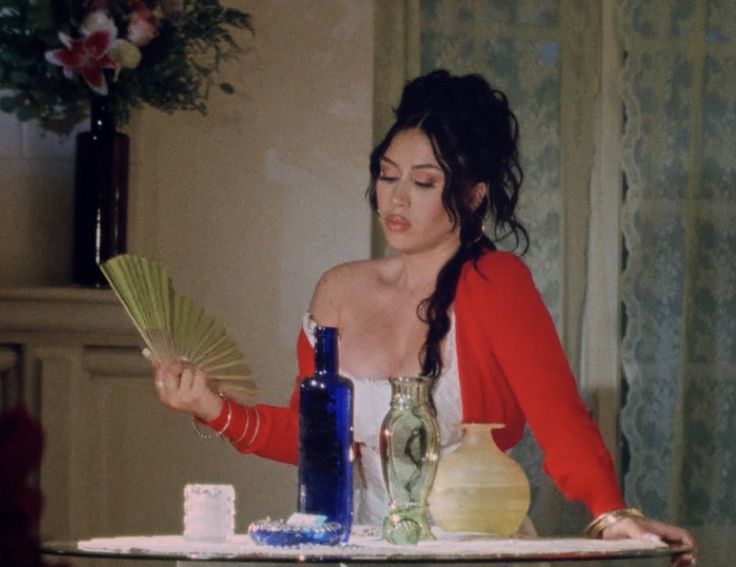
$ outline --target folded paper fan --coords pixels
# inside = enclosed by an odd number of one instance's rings
[[[103,273],[150,350],[157,359],[181,358],[204,371],[212,381],[216,390],[240,401],[251,401],[255,395],[255,385],[242,355],[222,324],[193,303],[191,299],[176,292],[169,274],[162,266],[143,257],[127,254],[123,254],[106,261],[100,266]]]

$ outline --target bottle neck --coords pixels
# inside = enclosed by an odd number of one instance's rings
[[[496,429],[503,429],[506,425],[497,423],[463,423],[464,438],[463,443],[466,445],[481,445],[486,446],[490,443],[495,444],[492,434],[492,431]]]
[[[390,378],[390,382],[392,390],[392,405],[396,407],[402,407],[429,404],[429,382],[427,378],[419,376],[399,376]]]
[[[333,327],[317,327],[315,334],[316,341],[315,346],[315,369],[317,374],[337,374],[338,370],[338,352],[337,329]]]
[[[111,106],[110,106],[108,97],[104,96],[95,95],[91,97],[90,106],[90,127],[92,132],[97,133],[111,133],[115,131],[115,121]]]

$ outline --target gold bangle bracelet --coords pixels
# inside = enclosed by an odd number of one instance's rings
[[[228,399],[221,396],[227,405],[228,409],[228,413],[224,427],[219,431],[214,434],[220,438],[224,432],[230,424],[232,417],[232,408]],[[197,416],[192,415],[192,424],[194,429],[198,436],[204,439],[211,439],[213,435],[205,433],[201,430],[199,426],[200,422],[196,417]]]
[[[257,409],[258,408],[253,408],[254,413],[255,411],[256,422],[253,434],[246,446],[249,447],[252,445],[258,435],[260,427],[260,415]]]
[[[249,410],[251,409],[245,406],[245,422],[242,434],[235,440],[231,441],[232,445],[236,445],[242,441],[246,435],[249,425],[250,419],[250,415]]]
[[[227,404],[228,412],[225,424],[220,430],[216,432],[216,436],[222,436],[223,434],[228,428],[231,422],[232,416],[232,407],[228,398],[223,398],[225,403]]]
[[[603,513],[592,520],[583,531],[584,535],[591,538],[599,538],[604,529],[624,518],[643,518],[644,516],[641,511],[635,508],[622,508]]]
[[[192,424],[193,428],[199,437],[203,439],[209,439],[213,437],[213,435],[208,434],[202,431],[199,427],[199,423],[197,419],[193,414],[192,416]]]

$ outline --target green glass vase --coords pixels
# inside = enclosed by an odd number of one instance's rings
[[[391,407],[381,426],[380,446],[384,479],[391,500],[389,512],[384,520],[382,529],[384,540],[396,544],[415,544],[422,539],[434,539],[430,529],[427,499],[434,481],[439,457],[439,434],[434,412],[429,401],[430,380],[424,377],[411,377],[401,376],[390,378],[392,393]]]

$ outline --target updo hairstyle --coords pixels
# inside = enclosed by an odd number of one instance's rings
[[[428,324],[427,336],[420,355],[422,374],[436,379],[442,371],[440,344],[451,326],[447,312],[454,300],[456,288],[462,266],[469,260],[476,261],[485,250],[496,250],[495,241],[512,238],[514,248],[521,248],[522,254],[528,249],[528,234],[514,214],[523,177],[518,155],[518,123],[503,92],[492,88],[480,75],[453,76],[444,70],[437,70],[409,82],[404,88],[399,106],[395,111],[396,121],[370,155],[370,183],[367,194],[371,207],[377,212],[376,183],[380,174],[381,159],[397,133],[416,128],[428,137],[436,159],[445,174],[442,202],[454,226],[460,225],[460,248],[439,272],[434,292],[418,305],[418,316]],[[472,189],[480,182],[487,184],[487,194],[473,210]],[[487,235],[483,227],[488,223]]]

